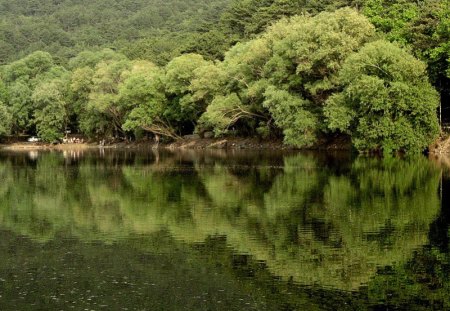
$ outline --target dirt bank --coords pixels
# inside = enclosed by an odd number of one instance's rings
[[[97,143],[69,144],[56,144],[58,145],[39,143],[15,143],[0,145],[0,149],[12,151],[43,150],[81,150],[97,148],[105,148],[109,149],[114,148],[137,149],[155,148],[168,149],[211,149],[268,150],[292,150],[296,148],[285,145],[282,140],[263,140],[256,138],[240,138],[232,137],[230,138],[194,139],[184,139],[168,143],[161,143],[157,144],[152,141],[141,141],[128,143],[126,142],[113,143],[102,146]],[[351,150],[351,142],[346,138],[339,137],[331,140],[322,140],[310,149],[323,150]]]
[[[450,137],[447,133],[446,135],[442,135],[433,145],[429,147],[429,151],[431,154],[442,155],[450,155]]]
[[[56,144],[58,145],[39,143],[28,142],[26,143],[16,143],[6,144],[0,145],[0,149],[11,151],[16,151],[49,150],[82,150],[90,148],[95,148],[98,146],[94,144]]]

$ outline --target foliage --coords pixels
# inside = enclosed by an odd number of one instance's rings
[[[36,108],[34,115],[34,119],[39,137],[46,142],[53,142],[62,139],[67,123],[68,116],[65,98],[65,90],[67,83],[66,81],[55,81],[46,82],[38,86],[33,93],[32,98]]]
[[[12,123],[12,116],[7,107],[2,103],[4,102],[0,102],[0,135],[3,135],[10,134],[11,127]]]
[[[31,130],[38,124],[38,132],[45,133],[44,127],[52,128],[62,126],[61,124],[55,125],[60,121],[55,121],[50,114],[65,115],[65,109],[61,110],[61,106],[54,103],[62,101],[59,95],[55,95],[55,88],[45,88],[40,89],[42,85],[46,84],[51,85],[50,81],[61,78],[68,74],[65,69],[55,64],[51,55],[47,53],[38,51],[33,53],[22,59],[5,66],[2,71],[2,75],[6,91],[7,95],[2,99],[3,103],[8,109],[12,119],[7,122],[11,125],[7,132],[11,132],[17,134]],[[51,130],[52,133],[44,134],[45,139],[53,140],[57,136],[55,130]],[[47,121],[52,124],[44,125]]]
[[[441,94],[446,120],[448,117],[448,113],[446,113],[448,99],[450,98],[450,80],[447,74],[449,68],[450,50],[449,46],[450,38],[450,6],[448,0],[430,0],[418,1],[396,0],[367,0],[364,5],[363,12],[377,28],[386,34],[386,36],[390,41],[394,41],[410,49],[414,55],[428,64],[428,71],[429,79]]]
[[[352,137],[355,147],[361,151],[367,151],[382,150],[387,154],[393,151],[408,151],[417,152],[424,149],[435,140],[439,132],[439,128],[436,115],[439,99],[437,93],[427,81],[425,69],[425,65],[393,44],[382,41],[377,41],[367,45],[358,52],[348,58],[340,74],[340,80],[344,86],[344,90],[331,96],[327,102],[325,110],[329,126],[333,130],[347,131]]]
[[[357,50],[374,36],[374,28],[366,19],[355,11],[350,9],[342,9],[332,13],[321,13],[314,17],[300,16],[280,21],[272,26],[261,36],[246,43],[238,44],[226,53],[224,61],[220,64],[228,79],[224,86],[225,94],[218,92],[218,97],[214,100],[202,119],[201,124],[211,126],[218,135],[242,118],[250,116],[254,119],[269,123],[270,128],[270,119],[274,119],[274,125],[282,129],[286,143],[299,147],[312,146],[323,127],[318,121],[321,117],[321,108],[324,101],[338,87],[335,78],[347,56]],[[258,123],[247,125],[258,132]],[[238,111],[247,113],[232,114],[232,111]]]
[[[297,0],[292,1],[286,0],[246,0],[244,1],[233,1],[231,5],[225,10],[221,17],[224,29],[229,33],[231,33],[238,37],[250,37],[253,35],[258,34],[266,30],[267,26],[281,18],[308,13],[316,14],[325,10],[332,11],[342,7],[351,6],[356,6],[359,1],[345,0],[315,0],[311,1]]]
[[[179,123],[188,122],[195,122],[206,109],[206,103],[203,101],[195,100],[192,95],[191,86],[190,88],[191,82],[196,76],[196,70],[208,65],[210,64],[200,55],[196,54],[186,54],[172,60],[165,68],[166,73],[165,74],[164,82],[167,95],[169,101],[168,106],[164,114],[169,119]]]
[[[96,65],[94,73],[92,77],[92,86],[90,90],[89,99],[87,106],[88,113],[91,111],[102,116],[106,119],[110,125],[110,129],[109,133],[117,137],[122,131],[122,125],[125,121],[128,110],[128,103],[122,100],[119,92],[120,86],[124,81],[124,72],[130,68],[130,62],[127,60],[122,60],[120,61],[102,61]]]
[[[4,104],[8,102],[9,93],[8,95],[8,89],[5,85],[1,79],[0,80],[0,135],[2,135],[9,134],[11,130],[12,126],[12,116],[6,104]]]
[[[121,132],[121,122],[123,118],[122,114],[126,113],[122,107],[118,108],[120,97],[118,93],[120,79],[122,73],[130,66],[129,61],[125,56],[108,49],[97,52],[92,52],[86,51],[82,52],[69,61],[69,66],[73,69],[70,84],[70,92],[73,111],[79,124],[72,125],[79,128],[82,132],[90,137],[98,137],[111,136]]]
[[[128,59],[124,55],[116,52],[110,49],[103,49],[99,51],[90,51],[86,50],[81,52],[74,57],[69,60],[68,67],[73,70],[80,68],[86,68],[84,67],[94,68],[98,64],[103,61],[103,62],[122,61]]]
[[[8,107],[9,107],[13,117],[13,132],[19,133],[29,129],[32,123],[31,118],[33,109],[31,99],[32,91],[28,85],[20,81],[14,83],[9,85],[9,94]]]
[[[148,62],[141,62],[134,65],[131,70],[127,73],[127,77],[120,90],[120,93],[124,101],[129,103],[132,109],[127,119],[124,124],[124,129],[135,131],[140,128],[159,135],[163,135],[176,138],[177,136],[164,116],[164,112],[168,102],[165,93],[164,85],[162,81],[164,74],[163,70]]]
[[[254,116],[253,112],[248,111],[248,108],[243,105],[237,94],[234,93],[226,96],[217,96],[208,107],[207,110],[199,120],[200,127],[205,128],[213,128],[216,137],[228,132],[229,128],[235,124],[239,120],[243,118],[250,118]]]
[[[312,145],[316,140],[316,129],[318,122],[314,114],[303,107],[308,106],[309,102],[291,94],[288,91],[277,89],[273,86],[268,88],[264,95],[266,98],[263,105],[267,108],[274,119],[276,125],[283,129],[284,141],[288,144],[296,146],[302,146],[307,147]]]
[[[187,54],[176,58],[167,64],[163,70],[153,65],[139,72],[133,73],[128,77],[122,90],[125,101],[132,103],[132,110],[128,119],[125,123],[125,128],[134,130],[141,128],[152,133],[177,139],[182,135],[192,133],[199,117],[206,109],[208,93],[204,85],[198,84],[204,81],[202,75],[209,76],[209,70],[213,65],[198,54]],[[191,83],[197,84],[196,88],[191,87]],[[214,84],[214,80],[208,82]]]
[[[96,50],[107,47],[122,50],[129,56],[138,58],[144,55],[152,60],[164,59],[165,52],[171,55],[169,60],[180,53],[178,46],[187,45],[191,38],[217,22],[220,14],[230,1],[226,0],[129,0],[122,1],[110,0],[96,0],[92,1],[82,0],[46,1],[16,1],[12,3],[6,0],[0,0],[0,64],[4,64],[18,59],[37,50],[43,50],[51,53],[58,63],[66,63],[69,59],[85,49]],[[154,46],[152,54],[146,52],[142,55],[140,48],[149,37],[160,42],[159,47]],[[176,35],[178,44],[170,44],[168,48],[160,48]]]

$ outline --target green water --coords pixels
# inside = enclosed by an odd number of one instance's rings
[[[408,159],[391,159],[357,158],[347,155],[257,153],[212,151],[208,152],[104,151],[52,153],[0,153],[0,310],[433,310],[450,309],[450,257],[448,240],[450,183],[443,175],[440,167],[424,157]]]

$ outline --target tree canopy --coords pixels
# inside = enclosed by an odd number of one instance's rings
[[[424,64],[412,57],[395,45],[382,41],[376,41],[365,46],[359,52],[352,55],[345,62],[339,78],[344,86],[343,91],[332,95],[326,102],[325,114],[328,118],[328,124],[331,129],[350,133],[356,147],[360,150],[377,150],[381,149],[388,153],[394,150],[414,150],[419,151],[425,149],[439,133],[439,127],[436,117],[439,99],[437,92],[428,83]]]

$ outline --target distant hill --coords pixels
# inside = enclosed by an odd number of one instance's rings
[[[189,34],[205,31],[218,22],[219,17],[231,0],[14,0],[0,0],[0,64],[4,64],[22,57],[38,50],[50,52],[59,63],[64,63],[79,52],[86,49],[90,50],[105,47],[119,50],[127,48],[130,54],[133,50],[129,44],[143,40],[153,39],[154,53],[172,52],[173,47],[167,37],[171,38],[177,46],[189,39]],[[164,42],[158,41],[160,37],[165,37]]]

